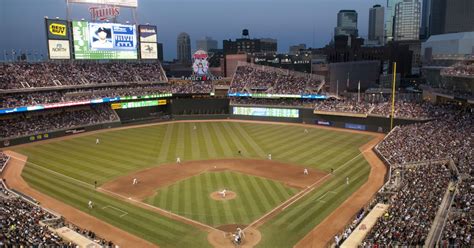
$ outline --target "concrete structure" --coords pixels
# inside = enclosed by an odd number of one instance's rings
[[[248,62],[248,55],[246,54],[234,54],[230,55],[230,54],[225,56],[225,77],[232,77],[235,72],[239,61],[244,62]]]
[[[346,91],[351,92],[357,91],[359,82],[360,80],[361,90],[363,91],[368,88],[376,84],[380,74],[379,71],[380,65],[380,61],[375,60],[373,61],[359,61],[353,62],[333,63],[329,64],[330,92],[340,94]]]
[[[384,9],[385,8],[380,5],[374,5],[369,11],[369,21],[368,40],[372,42],[377,41],[380,45],[384,44]]]
[[[395,41],[412,40],[418,40],[419,36],[421,16],[421,3],[417,0],[404,0],[396,4],[395,9],[395,14],[394,23],[395,21],[394,30],[394,34],[393,38]]]
[[[190,36],[186,33],[183,32],[178,35],[177,40],[177,59],[180,63],[185,64],[191,64],[191,49]]]
[[[393,28],[394,24],[395,8],[396,4],[400,2],[402,0],[387,0],[387,4],[385,14],[385,42],[392,41],[393,39]]]
[[[218,47],[218,41],[206,36],[202,39],[196,40],[196,50],[203,50],[207,52],[208,52],[212,49],[217,49]]]
[[[158,57],[159,61],[162,62],[163,62],[164,57],[163,50],[163,43],[157,43]]]
[[[340,10],[337,16],[337,28],[336,26],[334,35],[336,36],[340,35],[353,36],[358,37],[358,32],[357,25],[358,15],[356,11],[354,10]]]
[[[448,33],[465,32],[469,32],[474,31],[474,0],[430,0],[431,2],[429,12],[429,35],[435,35]]]

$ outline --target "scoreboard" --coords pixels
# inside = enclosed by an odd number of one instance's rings
[[[299,116],[299,110],[297,109],[275,108],[271,108],[249,107],[233,107],[233,114],[236,115],[262,116],[269,117],[279,117],[294,118],[298,118]]]
[[[154,106],[165,105],[167,104],[167,100],[163,99],[161,100],[155,100],[139,101],[129,102],[115,103],[111,104],[111,108],[115,110],[116,109],[124,109],[137,108]]]

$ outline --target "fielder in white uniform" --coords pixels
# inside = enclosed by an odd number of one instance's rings
[[[181,162],[181,161],[180,157],[178,157],[177,156],[176,163],[180,164]]]
[[[91,210],[93,207],[93,202],[90,200],[89,199],[88,206]]]
[[[96,138],[96,144],[99,144],[100,142],[99,138]]]
[[[270,154],[268,154],[268,160],[272,160],[272,155]]]
[[[304,129],[304,133],[308,134],[306,133],[308,133],[308,129]]]
[[[349,177],[346,177],[346,185],[350,184],[349,183]]]
[[[224,198],[226,197],[226,189],[224,189],[218,193],[223,197],[221,198]]]
[[[134,178],[133,181],[133,185],[137,185],[138,183],[138,182],[137,178]]]
[[[309,173],[307,168],[305,168],[304,171],[304,175],[308,175]]]

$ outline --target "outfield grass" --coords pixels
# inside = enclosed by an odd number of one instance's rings
[[[320,189],[316,190],[286,211],[278,215],[262,227],[263,239],[260,247],[290,247],[294,244],[361,185],[368,176],[369,166],[360,154],[359,147],[370,140],[372,136],[364,134],[357,134],[321,129],[309,129],[309,133],[304,133],[304,127],[280,125],[225,122],[203,122],[167,124],[111,131],[14,149],[30,158],[23,175],[28,183],[37,189],[87,213],[86,202],[91,198],[100,205],[109,206],[131,213],[121,218],[117,216],[119,212],[107,208],[95,211],[90,214],[164,247],[207,247],[206,234],[192,227],[112,198],[94,191],[90,186],[95,181],[101,184],[132,172],[166,163],[175,162],[176,157],[180,157],[182,161],[237,157],[237,151],[241,149],[243,156],[251,158],[264,158],[271,152],[273,160],[298,164],[326,171],[344,166]],[[325,194],[328,200],[324,203],[313,202],[330,189],[338,193]],[[352,183],[348,186],[344,186],[345,174],[350,175]],[[207,220],[202,222],[217,224],[225,222]],[[96,137],[100,139],[100,145],[95,144]],[[173,199],[177,197],[170,194],[167,198]],[[256,190],[265,190],[257,185]],[[53,171],[65,176],[55,175]],[[75,180],[90,184],[88,186]],[[249,216],[256,216],[252,211]]]
[[[171,211],[175,213],[215,227],[227,224],[249,224],[280,204],[299,190],[288,187],[279,182],[263,178],[248,175],[235,172],[226,171],[224,172],[209,172],[200,174],[185,180],[180,181],[170,186],[159,189],[155,195],[146,200],[149,204]],[[228,201],[217,201],[210,198],[211,193],[225,188],[238,194],[236,198]]]

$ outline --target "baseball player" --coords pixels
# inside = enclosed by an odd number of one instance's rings
[[[96,144],[100,144],[100,142],[99,138],[96,138]]]
[[[270,154],[268,154],[268,160],[272,160],[272,155]]]
[[[304,133],[307,134],[309,132],[308,129],[304,129]]]
[[[349,177],[346,177],[346,185],[350,184],[349,183]]]
[[[133,185],[137,185],[138,183],[138,182],[137,178],[134,178],[133,181]]]
[[[307,168],[305,168],[304,171],[304,175],[308,175],[309,173]]]
[[[196,130],[197,128],[195,124],[193,127],[193,130]]]
[[[89,199],[88,206],[91,210],[93,207],[93,202],[90,200]]]
[[[224,189],[218,193],[223,197],[221,198],[224,198],[226,197],[226,189]]]
[[[176,163],[180,164],[181,162],[181,161],[180,157],[178,157],[177,156]]]

